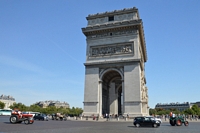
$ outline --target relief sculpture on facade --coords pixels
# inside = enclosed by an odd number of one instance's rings
[[[142,100],[143,100],[147,101],[148,99],[148,95],[147,88],[145,84],[144,77],[144,72],[141,72],[141,86]]]
[[[139,32],[136,30],[120,30],[122,31],[118,31],[106,32],[93,35],[88,35],[87,38],[100,38],[98,37],[102,38],[100,37],[104,38],[103,37],[115,36],[122,35],[131,34],[131,35],[135,34],[135,35]]]
[[[147,87],[143,87],[142,92],[142,100],[146,100],[144,101],[148,100]]]
[[[92,47],[90,49],[91,53],[90,56],[98,56],[107,55],[122,54],[132,53],[133,51],[132,44],[128,44],[126,45],[120,45],[108,46]]]

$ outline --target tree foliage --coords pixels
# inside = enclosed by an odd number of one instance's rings
[[[31,105],[28,109],[28,111],[39,112],[41,112],[41,107],[37,105]]]
[[[155,109],[150,108],[149,110],[149,114],[152,115],[157,115],[157,110]]]
[[[170,113],[171,111],[175,114],[179,114],[192,115],[200,115],[200,107],[199,109],[198,105],[194,104],[191,108],[185,109],[184,111],[180,111],[174,108],[172,108],[168,110],[167,110],[160,108],[153,109],[149,109],[149,114],[152,115],[165,115]]]
[[[77,116],[79,115],[84,111],[80,108],[78,108],[72,107],[72,109],[70,109],[70,115],[73,116]]]
[[[70,116],[80,116],[78,115],[82,114],[83,110],[81,108],[73,107],[70,109],[71,108],[66,108],[60,107],[62,108],[57,108],[54,106],[50,106],[46,108],[41,108],[40,106],[36,105],[26,106],[24,104],[20,103],[15,103],[9,107],[12,109],[18,109],[22,111],[26,111],[39,112],[46,114],[50,114],[59,113],[66,114]]]
[[[191,109],[186,109],[185,111],[184,109],[184,114],[189,115],[193,115],[194,113],[195,112]]]
[[[198,105],[194,104],[191,109],[193,110],[195,115],[200,115],[200,107],[199,109]]]
[[[27,110],[27,106],[21,103],[15,103],[9,107],[12,109],[17,109],[25,111],[29,111]]]
[[[5,105],[5,103],[0,101],[0,109],[4,109]]]

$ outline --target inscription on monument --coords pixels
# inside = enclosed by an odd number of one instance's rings
[[[108,46],[109,45],[103,46],[90,47],[90,56],[101,56],[110,55],[125,54],[133,53],[133,44],[116,44],[118,45],[114,45]]]

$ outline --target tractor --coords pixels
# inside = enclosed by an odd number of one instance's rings
[[[34,122],[33,115],[33,114],[22,113],[22,112],[16,109],[12,111],[10,118],[10,123],[14,124],[18,123],[22,123],[24,121],[25,124],[32,124]]]
[[[66,121],[67,120],[66,116],[61,114],[62,113],[54,113],[56,114],[52,114],[52,120],[61,120],[62,122],[62,120]]]
[[[171,125],[172,126],[176,126],[174,125],[178,126],[182,126],[183,123],[186,127],[187,126],[189,125],[189,122],[184,120],[185,119],[181,116],[174,116],[176,115],[172,114],[172,111],[170,114],[170,118],[169,121]]]

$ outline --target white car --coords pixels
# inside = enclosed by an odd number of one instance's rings
[[[161,118],[150,116],[146,116],[148,117],[155,120],[160,122],[161,124],[162,122]]]
[[[162,122],[161,118],[157,117],[155,117],[155,120],[159,121],[161,124]]]

